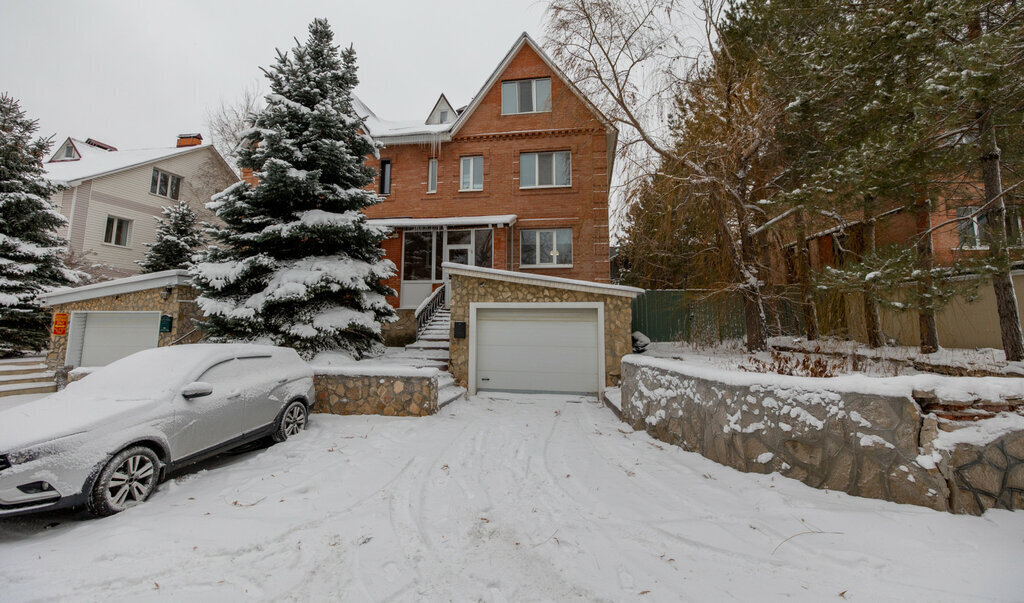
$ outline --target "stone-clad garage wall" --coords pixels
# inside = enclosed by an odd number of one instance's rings
[[[83,311],[157,311],[173,317],[171,332],[159,334],[158,345],[163,346],[173,343],[194,343],[200,340],[202,335],[195,327],[193,319],[199,317],[199,310],[194,300],[198,294],[197,290],[187,285],[177,285],[168,288],[160,287],[52,305],[51,310],[53,314]],[[51,335],[51,344],[46,363],[52,368],[57,368],[64,363],[68,339],[67,335]]]
[[[631,355],[623,361],[622,417],[634,428],[740,471],[762,473],[776,472],[818,488],[844,491],[850,494],[976,515],[988,508],[1024,509],[1024,428],[985,443],[956,442],[958,432],[939,431],[936,417],[923,415],[913,397],[897,388],[876,387],[874,392],[838,391],[803,386],[800,378],[790,381],[753,374],[688,369],[679,362]],[[1024,417],[1005,415],[1010,424],[1024,425]]]
[[[527,284],[492,278],[454,274],[450,274],[451,297],[450,301],[452,329],[456,321],[469,322],[469,303],[480,302],[536,303],[543,302],[604,302],[605,368],[606,384],[612,386],[619,382],[621,374],[620,362],[622,357],[632,351],[631,328],[631,297],[618,295],[606,295],[557,287]],[[460,386],[467,387],[468,371],[469,339],[457,339],[452,337],[450,341],[450,370]]]

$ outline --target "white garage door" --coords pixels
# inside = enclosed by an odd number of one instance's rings
[[[141,350],[156,347],[158,343],[160,312],[86,312],[75,315],[74,319],[84,318],[84,328],[81,332],[81,353],[79,366],[102,366]]]
[[[564,392],[597,392],[599,381],[598,343],[597,310],[593,308],[573,308],[513,309],[479,308],[476,315],[476,386],[478,390]]]

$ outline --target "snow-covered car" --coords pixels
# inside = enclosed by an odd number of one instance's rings
[[[224,451],[268,436],[279,442],[299,433],[307,425],[309,408],[314,400],[313,370],[291,348],[241,344],[198,344],[157,348],[139,352],[97,370],[57,393],[0,412],[0,516],[85,505],[94,515],[110,515],[145,501],[169,472]]]

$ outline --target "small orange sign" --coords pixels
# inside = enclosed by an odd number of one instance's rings
[[[68,319],[68,313],[55,313],[53,323],[52,334],[55,335],[62,336],[67,335]]]

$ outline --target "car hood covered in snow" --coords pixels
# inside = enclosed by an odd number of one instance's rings
[[[91,431],[104,426],[114,426],[146,409],[162,402],[157,400],[143,399],[130,400],[106,398],[97,399],[77,396],[75,388],[69,388],[56,394],[0,411],[0,453],[13,452],[86,431]]]

